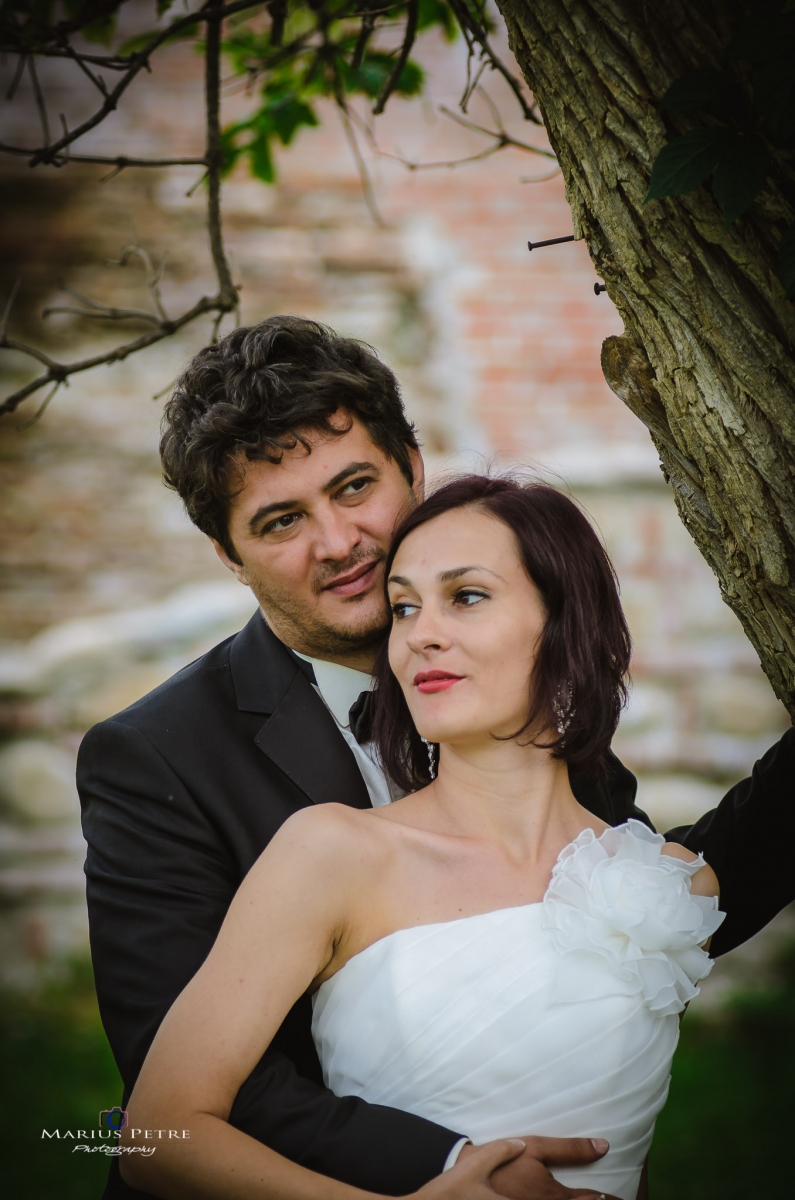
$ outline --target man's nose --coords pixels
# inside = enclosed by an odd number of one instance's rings
[[[316,516],[316,534],[314,546],[315,558],[320,561],[329,560],[342,561],[349,557],[362,538],[361,532],[353,521],[343,512],[331,510]]]

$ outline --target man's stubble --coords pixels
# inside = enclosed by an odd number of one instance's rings
[[[247,580],[271,629],[288,646],[316,658],[352,657],[382,642],[389,633],[390,619],[386,599],[379,583],[378,594],[381,602],[375,612],[372,607],[373,589],[361,597],[351,597],[345,602],[349,618],[343,625],[333,624],[319,614],[318,610],[302,603],[287,587],[280,587],[254,568],[247,567]],[[382,563],[386,557],[385,551],[373,545],[358,548],[344,563],[322,564],[317,571],[311,587],[312,594],[318,597],[332,580],[351,571],[364,562],[376,561]],[[357,621],[356,610],[366,606],[366,610]]]

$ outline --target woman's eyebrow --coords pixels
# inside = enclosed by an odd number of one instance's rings
[[[441,572],[437,577],[442,582],[446,582],[454,580],[472,571],[481,571],[492,575],[504,582],[504,578],[492,570],[481,565],[468,565]],[[410,588],[415,587],[407,577],[393,575],[388,578],[388,583],[392,583]]]
[[[481,571],[495,576],[496,578],[503,579],[499,574],[484,566],[476,564],[446,570],[439,574],[438,579],[443,582],[454,580],[472,571]]]

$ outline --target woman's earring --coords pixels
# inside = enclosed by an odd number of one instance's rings
[[[565,704],[562,699],[563,687],[559,688],[557,695],[552,704],[552,708],[556,719],[556,729],[561,738],[569,728],[573,714],[572,703],[572,696],[573,686],[571,680],[567,680],[565,691]]]
[[[435,753],[434,744],[427,739],[423,737],[421,739],[427,750],[429,762],[429,772],[431,780],[434,780],[436,776],[435,759]]]

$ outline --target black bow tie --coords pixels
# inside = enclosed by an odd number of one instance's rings
[[[372,694],[371,690],[364,690],[359,696],[349,710],[349,727],[359,745],[372,741]]]

